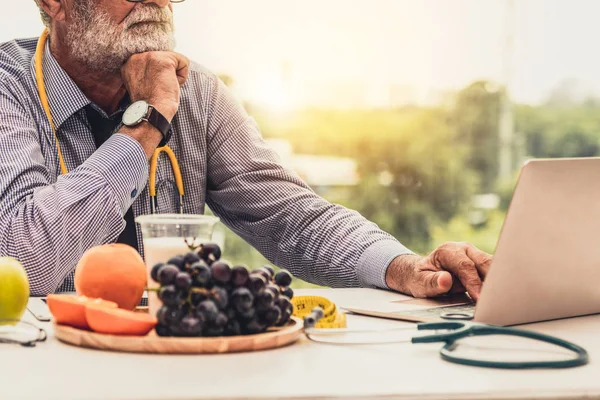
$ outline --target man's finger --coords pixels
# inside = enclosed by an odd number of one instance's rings
[[[176,68],[177,78],[181,86],[183,86],[187,80],[189,72],[190,60],[186,57],[181,54],[177,53],[172,53],[176,59],[178,64]]]
[[[449,294],[455,294],[467,292],[465,288],[457,277],[453,276],[453,284],[451,289],[449,292]]]
[[[492,260],[492,256],[478,249],[474,245],[468,244],[466,249],[466,253],[469,258],[474,262],[481,277],[483,279],[485,278],[488,272],[491,265]]]
[[[414,276],[416,282],[413,282],[411,291],[413,296],[421,298],[426,297],[432,297],[446,294],[452,287],[452,277],[450,273],[446,271],[425,271],[417,271]]]
[[[458,277],[460,281],[466,289],[470,296],[477,302],[480,292],[482,283],[477,269],[474,262],[469,258],[463,250],[441,250],[437,252],[436,257],[440,267],[451,272]]]

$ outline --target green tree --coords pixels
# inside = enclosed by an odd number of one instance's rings
[[[347,189],[347,198],[335,198],[337,202],[358,211],[406,244],[417,250],[424,250],[430,246],[431,236],[430,228],[433,223],[448,221],[467,204],[475,188],[475,175],[467,165],[469,147],[462,141],[456,139],[455,127],[449,118],[447,110],[440,108],[410,108],[399,110],[358,110],[346,111],[324,110],[306,110],[278,124],[272,119],[267,119],[257,110],[254,114],[263,130],[265,136],[285,138],[292,142],[295,152],[351,157],[358,162],[361,179],[359,186]]]
[[[600,108],[588,103],[587,104],[560,106],[543,106],[539,107],[525,106],[519,106],[516,110],[516,123],[518,131],[525,137],[527,152],[531,157],[542,158],[583,157],[590,157],[600,155]]]
[[[492,191],[498,177],[499,165],[498,149],[499,145],[498,129],[501,100],[503,93],[501,87],[491,82],[478,80],[457,93],[454,108],[451,114],[453,120],[456,125],[457,139],[469,146],[469,152],[466,160],[468,168],[477,172],[478,176],[478,191],[487,193]]]

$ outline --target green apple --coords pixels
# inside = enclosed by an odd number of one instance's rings
[[[30,294],[27,274],[19,261],[11,257],[0,257],[0,321],[5,320],[20,320],[25,312]]]

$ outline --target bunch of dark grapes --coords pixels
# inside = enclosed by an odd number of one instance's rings
[[[171,258],[165,263],[159,263],[152,268],[151,275],[152,279],[159,284],[158,295],[164,305],[157,311],[158,324],[155,331],[161,336],[200,337],[211,336],[229,336],[261,333],[274,326],[284,326],[289,320],[293,311],[291,300],[294,294],[290,287],[292,276],[286,271],[275,272],[271,266],[263,266],[255,270],[250,271],[243,265],[231,267],[227,262],[221,259],[221,250],[217,244],[203,244],[196,250]]]

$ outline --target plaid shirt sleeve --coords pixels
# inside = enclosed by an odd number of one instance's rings
[[[87,160],[68,174],[56,178],[47,170],[42,154],[37,128],[28,112],[0,84],[0,190],[0,254],[15,257],[24,265],[30,281],[31,295],[44,295],[55,292],[87,249],[92,246],[115,241],[125,224],[123,215],[135,199],[135,195],[146,185],[148,171],[146,157],[139,143],[128,136],[117,134],[112,137]]]
[[[278,156],[266,145],[253,119],[246,114],[221,81],[213,77],[208,116],[208,176],[207,203],[226,225],[256,248],[268,259],[276,265],[283,267],[304,280],[332,287],[351,287],[356,286],[386,288],[385,276],[388,265],[398,255],[412,253],[394,238],[363,217],[357,212],[328,202],[316,194],[292,171],[285,169],[278,160]]]

